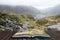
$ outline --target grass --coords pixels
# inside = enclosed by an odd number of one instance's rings
[[[29,18],[29,24],[28,29],[22,32],[17,32],[20,34],[32,34],[30,35],[37,34],[45,34],[45,32],[44,32],[47,28],[48,26],[53,25],[59,22],[54,21],[50,21],[49,19],[54,20],[56,20],[60,18],[60,14],[59,16],[54,16],[45,18],[38,20],[36,20],[32,17],[26,16],[28,15],[15,14],[11,13],[13,14],[8,13],[10,14],[6,13],[4,13],[0,12],[0,17],[1,15],[0,20],[3,21],[1,19],[5,17],[9,19],[14,21],[14,20],[18,22],[19,24],[22,23],[22,26]],[[48,25],[45,24],[49,23],[48,24]],[[4,29],[2,28],[0,28],[0,29]],[[57,19],[57,17],[58,17],[58,18]]]

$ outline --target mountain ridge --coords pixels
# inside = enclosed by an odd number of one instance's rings
[[[19,14],[30,15],[30,16],[33,15],[31,16],[39,14],[41,12],[35,8],[31,6],[16,6],[4,5],[0,5],[0,11],[3,11],[10,12]]]
[[[51,15],[60,15],[60,5],[56,5],[56,6],[44,9],[43,11],[48,14]]]

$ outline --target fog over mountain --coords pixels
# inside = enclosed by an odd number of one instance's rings
[[[27,15],[32,15],[30,16],[36,15],[40,13],[40,11],[35,8],[31,6],[21,6],[23,5],[19,6],[15,6],[5,5],[0,5],[0,11],[4,11],[14,13]]]
[[[40,14],[39,14],[35,17],[38,19],[50,16],[53,16],[60,15],[60,5],[55,5],[57,6],[47,8],[45,9],[40,10]]]
[[[60,13],[60,5],[57,5],[53,7],[48,8],[41,10],[39,10],[31,6],[21,6],[23,5],[17,6],[5,5],[0,5],[0,11],[5,11],[11,13],[9,12],[13,13],[22,14],[31,16],[35,16],[37,17],[34,17],[38,19],[43,18],[47,16],[53,16],[51,15],[55,16],[53,15],[59,15]]]
[[[50,15],[59,15],[60,13],[60,5],[56,5],[56,6],[49,8],[45,9],[43,12]]]

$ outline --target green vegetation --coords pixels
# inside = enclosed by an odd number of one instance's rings
[[[17,15],[18,18],[20,23],[25,23],[23,22],[27,21],[28,17],[29,16],[23,15]]]
[[[11,13],[7,14],[9,13],[0,12],[0,24],[3,23],[2,19],[7,18],[13,21],[14,21],[14,20],[18,22],[18,23],[23,25],[27,20],[29,21],[29,25],[27,30],[23,32],[21,32],[21,34],[24,33],[29,34],[27,33],[32,34],[36,33],[37,35],[37,33],[42,34],[46,33],[44,32],[47,28],[48,26],[57,24],[60,20],[60,15],[56,16],[48,17],[38,20],[35,20],[34,17],[29,16],[25,15],[17,14],[9,14]],[[6,28],[1,25],[0,26],[0,29],[4,29]]]
[[[48,20],[44,18],[43,19],[37,20],[37,24],[42,25],[42,26],[48,23]]]

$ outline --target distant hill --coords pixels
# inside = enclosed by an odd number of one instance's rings
[[[44,12],[45,13],[51,15],[59,15],[60,13],[60,5],[56,5],[56,6],[49,8],[45,9]]]
[[[41,12],[35,8],[31,6],[14,6],[4,5],[0,5],[0,11],[4,11],[14,13],[27,15],[33,15],[31,16],[36,15]]]

